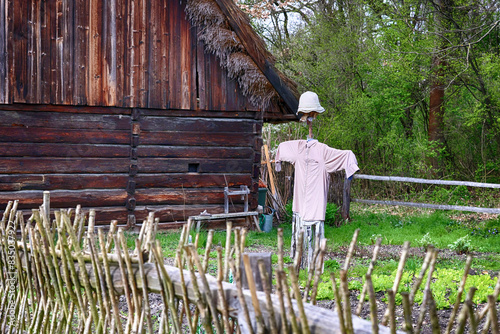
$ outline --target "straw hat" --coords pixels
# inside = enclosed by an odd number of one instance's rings
[[[325,110],[320,104],[318,96],[315,92],[307,91],[300,96],[298,110],[296,112],[304,114],[301,119],[301,121],[305,121],[310,116],[314,117],[318,114],[324,112]]]

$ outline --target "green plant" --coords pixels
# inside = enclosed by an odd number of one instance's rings
[[[435,244],[434,240],[431,237],[429,232],[428,232],[420,239],[416,241],[417,245],[418,245],[424,249],[424,251],[427,250],[428,246]]]
[[[337,260],[331,259],[327,259],[329,260],[324,261],[324,264],[325,270],[334,271],[340,268],[340,265]]]
[[[341,222],[340,216],[339,213],[339,207],[333,203],[327,203],[327,205],[325,215],[325,225],[334,226],[338,226]]]
[[[464,254],[469,253],[472,249],[472,241],[470,236],[469,235],[465,235],[454,242],[448,245],[448,248],[454,251],[458,254]]]

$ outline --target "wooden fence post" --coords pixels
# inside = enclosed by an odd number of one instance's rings
[[[350,210],[350,203],[351,199],[350,195],[351,191],[351,185],[353,177],[352,176],[348,178],[345,178],[344,182],[343,195],[342,210],[341,214],[343,219],[345,220],[349,220],[350,218],[349,212]]]

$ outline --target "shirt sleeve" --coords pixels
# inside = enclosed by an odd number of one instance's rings
[[[344,169],[346,173],[346,178],[348,178],[352,175],[359,170],[357,160],[354,154],[351,150],[339,150],[325,146],[324,156],[325,168],[328,173],[335,172]]]
[[[295,140],[293,141],[289,141],[279,144],[276,154],[275,159],[275,170],[279,172],[281,169],[281,162],[284,161],[294,164],[296,160],[298,154],[299,146],[299,140]]]

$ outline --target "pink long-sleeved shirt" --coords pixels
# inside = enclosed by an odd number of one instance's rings
[[[345,169],[347,179],[359,170],[356,158],[352,151],[348,150],[337,150],[315,140],[295,140],[281,143],[278,148],[275,159],[277,172],[281,170],[281,161],[286,161],[294,164],[295,168],[294,193],[292,210],[300,214],[301,218],[305,221],[323,221],[325,217],[326,208],[329,185],[329,173]]]

